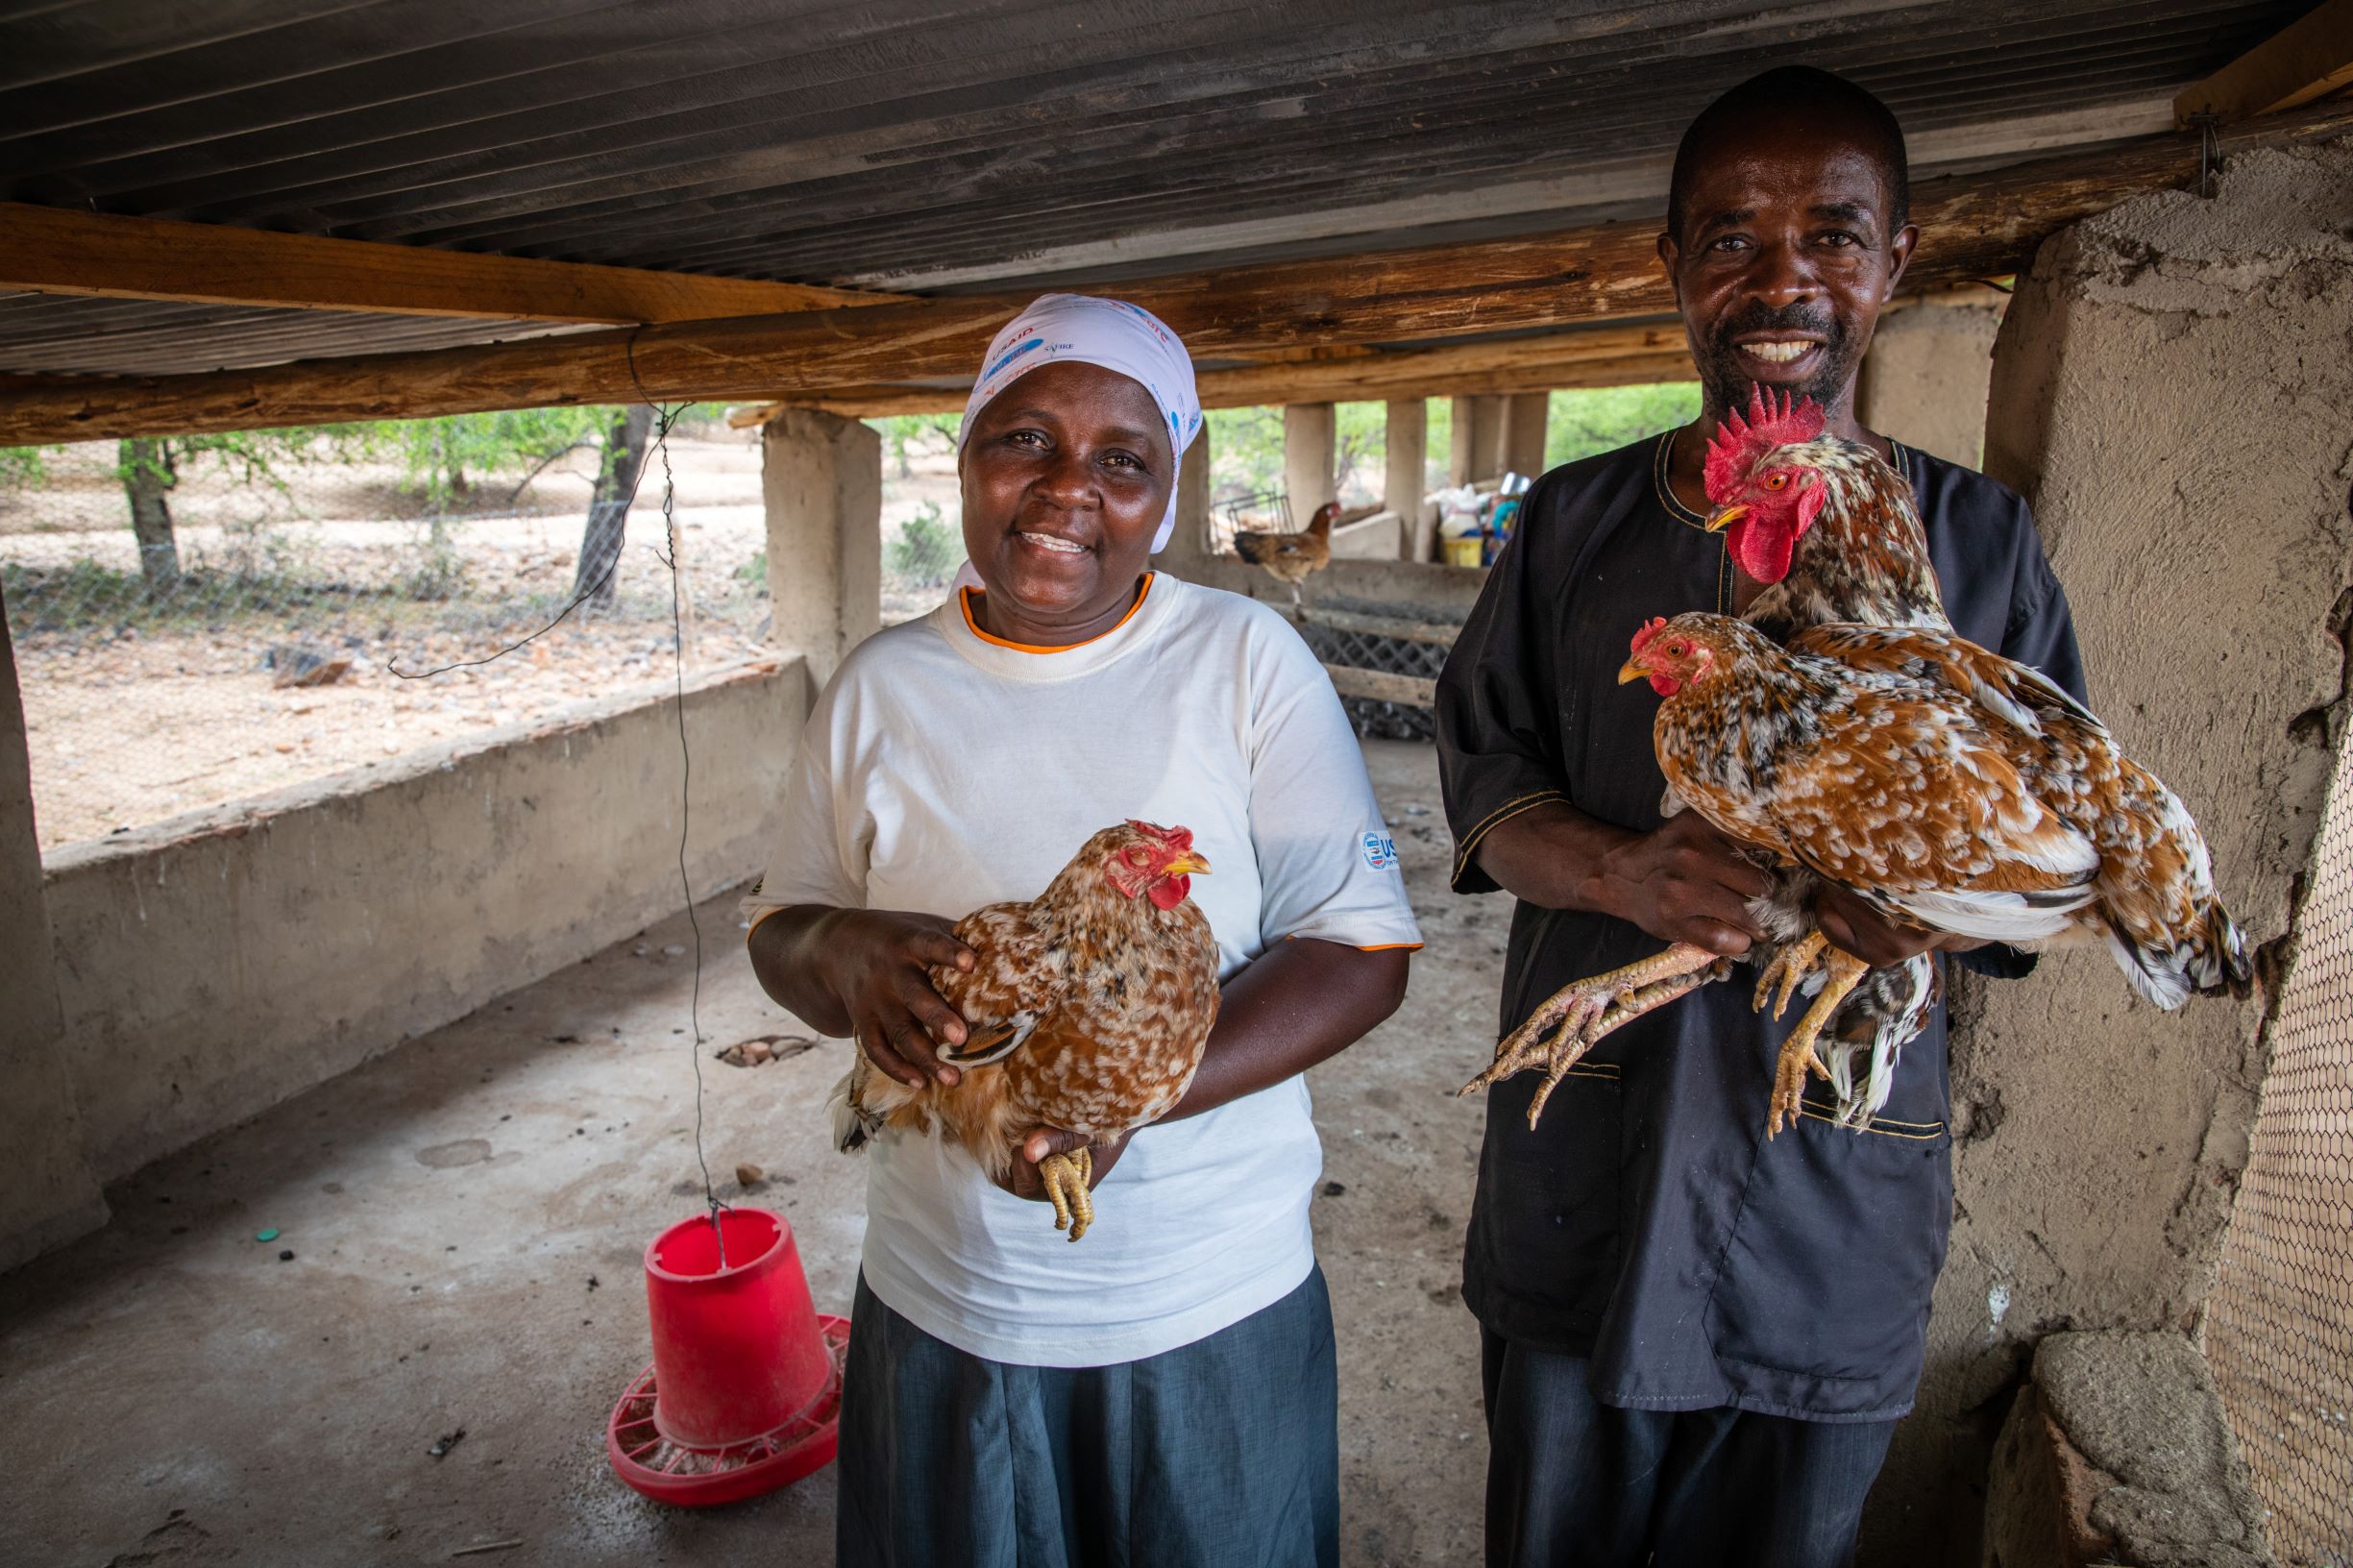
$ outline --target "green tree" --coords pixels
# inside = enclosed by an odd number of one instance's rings
[[[936,445],[948,452],[953,452],[961,416],[953,414],[915,414],[873,418],[866,422],[884,437],[895,466],[896,478],[903,480],[913,478],[911,454],[926,446]]]
[[[1211,441],[1211,486],[1213,502],[1225,502],[1284,487],[1284,433],[1281,408],[1261,405],[1206,410],[1205,427]]]
[[[144,579],[151,592],[165,593],[177,586],[183,573],[168,496],[194,464],[208,462],[242,484],[266,484],[283,492],[287,487],[280,469],[289,462],[343,450],[349,444],[345,427],[294,427],[276,429],[122,439],[118,442],[116,476],[125,492]]]
[[[945,522],[937,504],[926,499],[891,542],[887,552],[892,575],[916,586],[927,586],[944,581],[963,555],[962,532]]]
[[[1685,423],[1698,416],[1702,403],[1701,387],[1694,381],[1553,392],[1548,408],[1545,462],[1547,469],[1618,448]]]

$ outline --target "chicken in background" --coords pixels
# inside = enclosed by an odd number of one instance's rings
[[[1002,1179],[1029,1132],[1046,1126],[1105,1142],[1166,1115],[1190,1085],[1218,1009],[1217,946],[1206,919],[1189,897],[1189,876],[1210,871],[1187,829],[1132,821],[1095,833],[1036,900],[985,905],[957,923],[950,933],[978,955],[971,971],[934,967],[932,983],[969,1026],[966,1041],[937,1053],[960,1071],[957,1083],[912,1088],[875,1069],[861,1048],[831,1100],[837,1148],[854,1153],[886,1128],[949,1137],[969,1152],[993,1180]],[[1041,1161],[1040,1169],[1060,1228],[1077,1242],[1093,1219],[1091,1154],[1085,1148]]]
[[[1320,505],[1304,532],[1239,530],[1233,536],[1236,552],[1242,560],[1258,566],[1290,586],[1295,612],[1303,605],[1300,585],[1309,576],[1324,569],[1331,559],[1330,533],[1342,508],[1336,500]]]

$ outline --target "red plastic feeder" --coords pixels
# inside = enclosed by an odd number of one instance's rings
[[[782,1215],[761,1209],[737,1208],[690,1219],[663,1231],[648,1247],[645,1262],[654,1362],[625,1390],[607,1422],[607,1457],[624,1482],[649,1497],[676,1506],[708,1506],[755,1496],[808,1475],[836,1457],[842,1360],[849,1333],[846,1319],[816,1314],[790,1226]]]

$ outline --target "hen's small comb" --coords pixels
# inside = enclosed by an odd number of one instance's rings
[[[1189,848],[1193,839],[1192,831],[1184,826],[1164,827],[1140,820],[1129,819],[1128,825],[1145,836],[1181,851]]]
[[[1809,441],[1824,433],[1825,412],[1810,397],[1800,399],[1784,392],[1777,397],[1753,382],[1747,420],[1737,410],[1729,411],[1709,446],[1703,472],[1704,487],[1711,503],[1728,504],[1759,457],[1779,446]]]
[[[1643,653],[1647,647],[1667,625],[1667,617],[1654,617],[1635,632],[1631,641],[1631,651],[1637,658]]]

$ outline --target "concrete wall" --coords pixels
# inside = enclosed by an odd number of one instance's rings
[[[2258,943],[2287,930],[2344,716],[2346,611],[2353,606],[2353,243],[2341,224],[2353,205],[2353,146],[2234,159],[2211,202],[2181,192],[2143,197],[2051,238],[2020,286],[1996,352],[1985,467],[2030,499],[2074,608],[2096,706],[2127,747],[2182,794],[2207,832],[2224,895]],[[1971,1561],[1987,1447],[2035,1337],[2054,1329],[2185,1329],[2196,1323],[2243,1167],[2263,1064],[2260,1006],[2199,998],[2170,1017],[2134,1000],[2105,954],[2049,957],[2030,981],[1957,985],[1952,1063],[1957,1142],[1953,1248],[1937,1291],[1926,1381],[1875,1501],[1867,1562]]]
[[[1985,429],[1994,348],[2002,311],[1990,304],[1961,306],[1923,302],[1892,310],[1881,318],[1857,386],[1857,415],[1867,427],[1928,453],[1972,467],[1979,465]]]
[[[1428,428],[1426,399],[1392,400],[1385,404],[1384,508],[1401,517],[1407,559],[1428,560],[1434,553],[1436,508],[1425,503]]]
[[[84,1133],[70,1072],[34,813],[25,725],[5,610],[0,608],[0,959],[8,977],[0,1007],[0,1271],[106,1222],[108,1210],[84,1152]]]
[[[678,906],[679,741],[676,698],[637,694],[593,704],[561,721],[413,753],[399,762],[61,851],[48,864],[47,887],[66,1039],[90,1164],[109,1181],[632,933]],[[695,783],[688,865],[698,897],[758,870],[773,791],[807,709],[808,674],[795,658],[742,667],[689,683],[686,712]],[[733,929],[708,934],[723,957]]]

